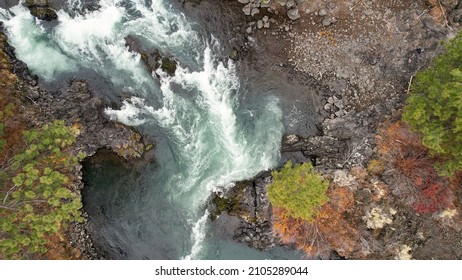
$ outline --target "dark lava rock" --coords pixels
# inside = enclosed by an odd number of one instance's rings
[[[32,15],[41,20],[49,21],[54,20],[58,18],[56,13],[50,6],[50,4],[48,0],[26,0],[25,4],[29,9]]]
[[[351,116],[352,117],[346,117],[331,119],[327,119],[323,124],[323,131],[325,135],[336,138],[344,140],[350,139],[354,137],[359,129],[359,125],[357,124],[355,119]]]
[[[233,238],[238,241],[246,243],[251,247],[262,250],[273,247],[277,242],[272,232],[272,225],[271,221],[272,215],[272,211],[270,203],[266,193],[268,184],[272,181],[271,174],[267,173],[252,180],[238,182],[234,187],[221,194],[216,194],[212,197],[209,209],[213,220],[220,220],[220,215],[228,215],[237,217],[239,222],[234,228]]]
[[[147,68],[150,74],[160,68],[170,76],[174,76],[177,68],[177,61],[172,58],[167,57],[160,54],[159,50],[155,49],[148,51],[144,49],[139,41],[135,38],[131,36],[127,36],[125,39],[126,45],[129,49],[131,51],[139,53],[141,55],[141,59]]]

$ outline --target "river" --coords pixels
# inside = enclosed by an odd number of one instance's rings
[[[272,87],[261,92],[248,92],[252,87],[245,86],[234,62],[228,58],[221,41],[206,29],[204,24],[190,19],[168,0],[101,0],[99,9],[83,12],[82,3],[77,0],[69,0],[58,13],[58,21],[50,23],[36,20],[22,4],[0,11],[0,20],[4,22],[11,43],[16,49],[17,57],[27,63],[31,71],[39,76],[42,83],[51,87],[74,75],[95,75],[93,79],[106,86],[105,94],[110,98],[121,100],[122,107],[114,108],[109,107],[104,111],[111,119],[133,127],[156,140],[156,163],[149,164],[142,171],[124,168],[109,161],[84,168],[87,185],[83,193],[85,209],[89,215],[94,242],[109,258],[124,259],[275,259],[300,258],[300,254],[281,248],[261,252],[235,242],[230,238],[216,232],[209,219],[205,204],[213,190],[231,187],[235,181],[251,178],[261,171],[276,167],[280,159],[280,145],[284,130],[284,118],[276,88]],[[135,39],[146,50],[158,50],[161,55],[174,58],[178,64],[174,77],[159,69],[149,74],[139,55],[125,46],[127,36]]]

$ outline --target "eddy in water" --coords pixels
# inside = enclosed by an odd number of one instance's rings
[[[84,192],[86,209],[95,230],[92,237],[97,245],[113,258],[141,259],[222,258],[269,258],[269,256],[228,240],[218,240],[209,236],[210,224],[205,204],[212,191],[217,188],[227,188],[237,181],[249,178],[276,165],[280,156],[280,143],[283,131],[282,114],[276,97],[264,96],[255,104],[243,103],[245,93],[241,88],[233,61],[220,62],[221,50],[220,44],[212,34],[207,34],[198,23],[191,22],[165,0],[100,0],[98,9],[84,12],[80,1],[70,0],[57,13],[57,19],[50,24],[33,17],[23,3],[0,11],[0,20],[5,24],[9,41],[16,49],[16,56],[25,62],[33,73],[38,75],[43,83],[55,83],[68,73],[78,75],[92,70],[119,90],[112,95],[124,99],[122,108],[108,108],[104,111],[112,120],[141,129],[157,138],[156,155],[158,166],[137,176],[122,173],[113,166],[89,170],[91,181]],[[174,58],[177,65],[174,75],[170,75],[159,68],[150,74],[138,53],[129,50],[125,42],[128,37],[133,38],[148,50],[156,50],[162,55]]]

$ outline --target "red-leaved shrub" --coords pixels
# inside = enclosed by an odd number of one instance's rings
[[[397,122],[386,127],[385,129],[381,129],[378,136],[378,149],[380,157],[386,167],[385,174],[391,174],[394,182],[390,186],[394,194],[404,200],[407,204],[412,206],[417,213],[432,213],[444,209],[453,207],[453,201],[454,197],[451,185],[447,179],[439,176],[434,166],[438,159],[432,156],[427,149],[421,142],[420,135],[411,131],[406,123],[402,122]]]

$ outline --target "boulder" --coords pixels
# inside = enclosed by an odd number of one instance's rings
[[[257,23],[257,27],[258,29],[262,29],[264,24],[263,25],[263,21],[262,20],[258,20]]]
[[[55,11],[50,7],[50,4],[48,0],[27,0],[25,3],[26,7],[28,7],[32,15],[41,20],[49,21],[57,19],[57,15]]]
[[[287,11],[287,16],[292,20],[296,20],[300,18],[300,16],[299,9],[297,8],[292,8]]]
[[[327,11],[325,9],[321,9],[318,11],[318,15],[321,16],[326,16],[327,15]]]
[[[332,23],[331,18],[329,17],[325,17],[322,21],[322,25],[325,27],[327,27],[331,25]]]
[[[295,0],[288,0],[286,3],[286,8],[289,9],[294,8],[295,6]]]
[[[167,57],[163,57],[161,61],[161,69],[165,72],[170,76],[174,76],[177,68],[177,62],[173,59]]]
[[[260,12],[258,8],[253,8],[251,11],[251,15],[252,17],[256,15],[256,14],[260,14],[258,13]]]
[[[229,58],[233,60],[237,60],[238,58],[238,51],[235,49],[233,49],[229,55]]]
[[[250,4],[247,5],[242,8],[242,12],[243,11],[245,15],[250,15],[252,10],[252,8]]]

